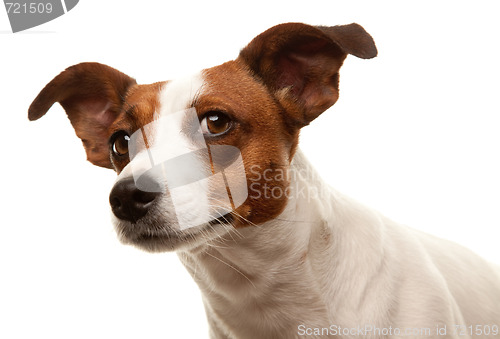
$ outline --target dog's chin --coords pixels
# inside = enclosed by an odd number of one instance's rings
[[[133,246],[145,251],[154,253],[161,252],[178,251],[194,249],[201,246],[206,245],[230,232],[233,226],[230,223],[230,217],[227,216],[204,224],[182,230],[179,230],[174,223],[147,218],[140,219],[136,222],[131,222],[118,219],[113,215],[113,223],[119,239],[121,243]]]

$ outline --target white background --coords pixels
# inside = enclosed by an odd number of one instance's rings
[[[403,223],[461,243],[490,260],[500,262],[499,238],[500,218],[500,117],[499,14],[495,1],[365,1],[262,1],[112,1],[82,0],[71,12],[53,21],[23,33],[11,34],[5,10],[0,9],[0,69],[1,127],[0,280],[0,338],[206,338],[207,329],[199,291],[173,253],[151,255],[118,243],[109,219],[108,195],[115,173],[87,164],[83,150],[60,106],[56,104],[41,121],[27,122],[27,108],[44,85],[67,66],[84,61],[98,61],[112,66],[145,83],[170,79],[235,58],[239,50],[260,32],[276,24],[291,21],[328,25],[358,22],[375,38],[380,55],[371,61],[348,57],[341,72],[341,96],[337,104],[302,131],[301,147],[329,183],[341,191]]]

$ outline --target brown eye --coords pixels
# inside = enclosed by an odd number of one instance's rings
[[[214,111],[206,114],[200,123],[202,132],[204,135],[213,136],[220,135],[226,132],[231,128],[232,124],[232,120],[225,114],[221,112]]]
[[[110,139],[111,150],[114,156],[123,156],[127,154],[128,154],[128,143],[130,139],[129,135],[124,131],[119,131],[115,133],[114,133],[112,137]]]

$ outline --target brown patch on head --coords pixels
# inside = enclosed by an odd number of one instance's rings
[[[124,101],[124,119],[132,119],[131,133],[143,126],[153,121],[159,109],[160,104],[159,99],[159,94],[162,87],[166,82],[157,82],[157,83],[134,86],[127,93],[127,95]]]
[[[123,131],[130,136],[136,131],[153,121],[158,113],[160,105],[159,98],[159,94],[162,87],[166,82],[158,82],[153,84],[137,85],[130,88],[125,98],[121,112],[114,122],[109,128],[109,135],[108,139],[116,132]],[[128,156],[124,157],[115,157],[112,155],[111,159],[114,169],[119,173],[127,165],[130,160]]]
[[[222,138],[212,140],[207,139],[208,144],[223,144],[235,146],[240,150],[245,167],[249,195],[247,201],[235,211],[236,220],[241,221],[236,225],[252,223],[261,223],[277,216],[283,209],[286,203],[286,198],[284,194],[273,197],[269,194],[270,190],[284,192],[288,184],[288,180],[266,180],[262,174],[263,170],[287,170],[298,139],[298,129],[294,129],[288,126],[287,116],[281,107],[269,93],[266,87],[252,76],[245,65],[237,61],[232,61],[222,65],[205,70],[204,75],[206,82],[202,95],[197,99],[195,106],[200,117],[209,112],[214,111],[225,112],[233,121],[233,129]]]
[[[236,210],[243,224],[262,223],[279,215],[286,205],[289,182],[288,173],[290,163],[297,146],[300,128],[308,124],[338,100],[339,70],[348,53],[364,58],[370,58],[376,56],[376,48],[370,36],[358,24],[330,27],[315,27],[302,24],[290,23],[276,26],[259,35],[242,50],[238,59],[205,71],[206,87],[195,107],[200,115],[210,111],[220,111],[230,116],[235,122],[235,127],[223,137],[211,142],[236,146],[241,152],[246,171],[249,196],[245,203]]]

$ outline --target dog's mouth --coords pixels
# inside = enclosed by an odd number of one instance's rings
[[[230,213],[203,224],[183,230],[179,229],[175,222],[166,221],[158,217],[151,215],[147,215],[136,222],[132,222],[121,220],[115,217],[114,222],[115,229],[121,242],[128,245],[132,245],[148,252],[163,252],[194,248],[205,244],[208,245],[214,240],[220,238],[234,229],[232,223],[234,219],[233,215]]]

